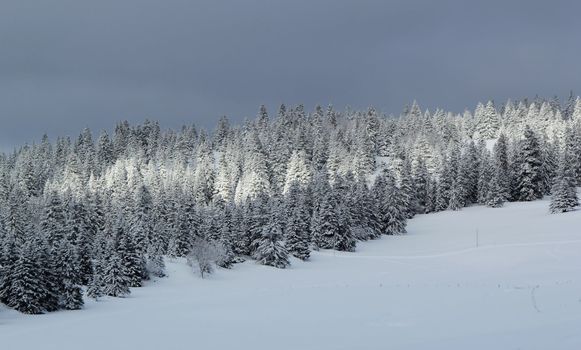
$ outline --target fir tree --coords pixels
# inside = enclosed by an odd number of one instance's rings
[[[490,192],[490,186],[492,179],[494,176],[494,167],[490,158],[489,152],[484,146],[484,144],[482,144],[480,152],[481,155],[480,158],[478,173],[477,190],[477,199],[479,204],[485,204],[487,200],[488,193]]]
[[[310,238],[309,215],[306,205],[305,196],[300,194],[300,188],[297,182],[291,185],[287,195],[286,211],[289,215],[286,221],[285,229],[284,231],[286,239],[286,246],[290,254],[302,260],[307,260],[310,255]]]
[[[150,244],[150,240],[154,235],[152,222],[153,200],[149,189],[143,184],[137,188],[135,196],[135,201],[134,199],[135,206],[133,210],[129,224],[129,232],[134,238],[138,250],[143,253],[147,250],[146,247]]]
[[[461,207],[471,204],[477,203],[478,199],[479,189],[478,185],[480,181],[479,174],[480,169],[479,154],[482,155],[482,152],[478,152],[478,150],[474,143],[475,142],[470,142],[467,147],[465,153],[461,156],[458,168],[457,183],[456,183],[458,194],[458,205]]]
[[[12,283],[10,297],[8,305],[23,313],[32,314],[38,314],[43,313],[46,309],[45,301],[46,297],[46,286],[43,281],[43,277],[41,267],[42,262],[36,244],[36,240],[31,239],[26,241],[20,250],[18,258],[15,262],[12,273]]]
[[[286,193],[289,189],[292,184],[295,183],[302,187],[306,187],[310,180],[311,172],[307,163],[306,155],[304,151],[295,151],[291,156],[287,169],[285,184],[283,192]]]
[[[394,180],[390,173],[388,172],[379,176],[376,180],[374,187],[374,191],[376,194],[377,206],[379,214],[379,223],[382,234],[389,235],[397,235],[406,233],[406,225],[407,219],[400,200],[400,191],[395,185]]]
[[[59,247],[61,267],[59,272],[59,276],[62,280],[62,289],[60,299],[60,306],[65,309],[72,310],[76,310],[82,308],[83,304],[83,293],[79,282],[80,282],[78,266],[78,260],[73,246],[66,241],[63,242],[61,247]]]
[[[287,268],[290,264],[288,257],[288,251],[282,243],[282,227],[276,213],[272,213],[270,221],[263,228],[261,237],[258,240],[257,248],[254,254],[254,258],[261,264],[280,268]]]
[[[89,214],[85,206],[82,202],[77,202],[72,205],[70,216],[68,223],[71,227],[69,239],[71,244],[73,244],[74,253],[76,261],[75,262],[78,266],[78,283],[87,285],[91,278],[92,271],[91,254],[92,241],[94,240],[94,235],[91,230],[91,226]]]
[[[521,141],[518,156],[519,159],[518,164],[519,166],[516,173],[516,177],[517,185],[516,189],[517,195],[517,199],[521,201],[529,201],[540,198],[542,196],[541,185],[541,155],[538,140],[531,128],[526,126],[524,134],[524,139]]]
[[[456,211],[461,209],[463,206],[463,198],[462,193],[463,193],[461,184],[459,183],[461,182],[456,179],[455,179],[452,184],[451,193],[449,202],[448,207],[448,209]]]
[[[44,233],[48,240],[49,244],[53,245],[65,238],[65,233],[66,219],[64,211],[64,205],[61,199],[56,192],[52,192],[49,197],[45,206],[45,212],[43,220],[41,224]]]
[[[415,212],[421,214],[430,212],[429,197],[429,180],[430,182],[428,171],[425,164],[423,157],[419,157],[417,161],[416,165],[413,170],[413,178],[414,188],[416,195],[416,205]]]
[[[170,243],[170,249],[169,254],[175,257],[185,257],[190,252],[193,238],[190,226],[190,221],[185,208],[181,207],[178,209],[177,222],[177,226],[175,230],[173,230],[173,235],[172,239]]]
[[[355,247],[355,241],[353,235],[349,226],[348,215],[340,201],[333,190],[325,195],[314,212],[311,223],[311,230],[313,233],[313,242],[317,248],[352,251]]]
[[[480,113],[477,112],[478,124],[478,131],[480,136],[483,140],[492,139],[496,137],[500,124],[497,112],[492,101],[488,101],[485,107],[481,107]]]
[[[507,138],[504,133],[501,133],[494,146],[493,151],[494,162],[496,169],[496,180],[501,193],[500,194],[506,201],[510,195],[510,170],[508,152],[508,142]]]
[[[117,251],[122,261],[122,271],[128,282],[128,287],[141,287],[143,277],[146,273],[145,268],[145,257],[139,252],[134,243],[132,236],[124,231],[122,224],[118,224],[116,235],[117,243]]]
[[[376,238],[380,235],[377,213],[376,203],[366,184],[366,179],[361,178],[352,184],[349,192],[347,198],[345,198],[346,208],[350,211],[351,227],[354,237],[359,240],[366,240]]]
[[[497,208],[503,206],[507,199],[507,195],[503,186],[503,179],[504,173],[502,169],[498,166],[497,166],[494,173],[491,178],[486,195],[485,200],[485,204],[490,207]]]
[[[93,265],[93,269],[90,282],[88,284],[86,293],[88,297],[92,298],[97,300],[104,295],[104,270],[101,261],[95,261]]]
[[[105,295],[116,297],[122,297],[130,294],[129,286],[131,281],[126,277],[122,260],[118,253],[112,250],[105,266],[103,278],[103,291]]]
[[[566,146],[561,156],[559,163],[559,167],[555,181],[553,186],[550,207],[550,213],[561,213],[574,210],[579,204],[577,193],[576,182],[574,178],[571,160],[572,157],[571,150]]]
[[[404,212],[407,219],[411,219],[416,213],[418,200],[416,196],[415,188],[415,184],[413,182],[411,163],[407,158],[404,161],[401,175],[400,186],[399,186],[401,195],[400,199],[402,203],[402,209]]]

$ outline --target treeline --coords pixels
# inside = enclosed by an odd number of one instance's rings
[[[39,144],[28,145],[0,157],[0,302],[26,313],[39,313],[61,309],[77,309],[83,306],[83,293],[98,299],[102,295],[123,296],[152,276],[164,276],[164,256],[185,257],[203,273],[210,273],[214,264],[225,268],[249,258],[282,269],[290,264],[289,255],[306,261],[313,249],[354,250],[358,241],[406,233],[406,221],[415,215],[482,204],[497,208],[507,201],[531,201],[553,193],[551,212],[571,211],[577,204],[575,185],[581,184],[581,100],[577,96],[562,106],[557,100],[510,101],[498,110],[491,101],[461,115],[440,111],[422,111],[415,102],[398,117],[384,116],[374,109],[340,112],[319,107],[308,114],[301,105],[289,109],[282,105],[274,118],[262,106],[256,118],[234,127],[224,116],[211,134],[188,125],[178,131],[162,130],[156,122],[147,121],[141,125],[118,124],[112,137],[103,131],[96,140],[90,130],[85,130],[74,140],[64,136],[51,143],[46,135]]]

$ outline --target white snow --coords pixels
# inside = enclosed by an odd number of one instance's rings
[[[488,151],[493,152],[494,148],[495,145],[498,139],[499,138],[494,138],[496,139],[489,139],[485,140],[485,147],[486,147]]]
[[[581,211],[556,215],[548,214],[548,201],[513,203],[499,209],[472,207],[461,211],[422,215],[410,221],[407,235],[360,243],[357,253],[313,252],[312,261],[305,263],[293,260],[291,269],[279,270],[249,262],[237,265],[231,270],[220,270],[208,279],[203,280],[192,274],[182,261],[167,264],[169,276],[133,290],[127,299],[107,299],[97,302],[88,301],[85,310],[28,317],[6,309],[0,309],[0,347],[4,350],[44,349],[49,350],[156,349],[303,349],[581,349]]]
[[[386,169],[390,166],[391,158],[389,157],[376,156],[375,158],[376,164],[374,172],[368,176],[367,181],[368,185],[372,187],[375,182],[377,177]]]

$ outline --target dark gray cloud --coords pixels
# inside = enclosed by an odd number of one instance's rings
[[[536,95],[566,95],[569,90],[581,87],[580,61],[581,5],[578,1],[447,1],[299,0],[287,1],[265,0],[226,1],[156,0],[111,0],[89,1],[67,0],[3,0],[0,4],[0,148],[38,139],[45,131],[52,135],[75,134],[84,127],[100,130],[123,118],[134,122],[153,117],[169,128],[192,122],[210,128],[219,116],[227,115],[236,120],[255,115],[260,104],[267,104],[273,112],[280,103],[304,103],[309,109],[317,103],[359,107],[373,105],[388,113],[398,113],[406,103],[416,98],[424,107],[439,107],[459,111],[485,99],[502,100]]]

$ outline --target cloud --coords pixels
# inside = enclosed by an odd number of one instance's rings
[[[255,115],[259,105],[265,102],[273,112],[280,103],[303,103],[309,108],[318,103],[360,107],[373,105],[389,113],[398,113],[406,103],[416,98],[426,108],[442,107],[457,111],[473,107],[477,101],[492,98],[498,101],[536,95],[564,95],[581,85],[581,75],[576,74],[581,45],[576,35],[581,31],[581,22],[575,17],[581,7],[576,1],[489,1],[483,2],[445,1],[355,1],[339,0],[297,1],[253,0],[244,1],[128,0],[82,2],[69,0],[37,1],[4,0],[0,13],[0,145],[14,145],[39,138],[45,131],[53,135],[74,134],[86,126],[96,130],[109,127],[121,119],[142,120],[148,117],[160,120],[164,126],[175,127],[191,121],[210,129],[218,116],[227,115],[236,120]]]

